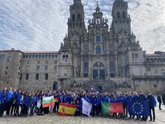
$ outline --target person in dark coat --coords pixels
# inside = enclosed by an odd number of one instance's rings
[[[157,98],[157,100],[159,104],[159,110],[163,110],[161,108],[162,100],[160,95],[158,95]]]
[[[163,105],[165,105],[165,93],[163,93],[162,97]]]
[[[154,97],[151,93],[152,92],[148,92],[147,100],[148,102],[150,115],[150,121],[156,122],[155,121],[155,113],[156,101]]]

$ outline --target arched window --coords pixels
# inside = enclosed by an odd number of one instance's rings
[[[125,12],[122,13],[123,18],[127,17],[126,16]]]
[[[117,13],[117,17],[119,20],[120,16],[120,13],[118,11]]]
[[[75,22],[75,15],[73,13],[72,17],[72,21]]]
[[[77,19],[80,20],[81,20],[81,16],[82,15],[78,14]]]
[[[138,58],[138,53],[137,54],[136,52],[135,57]]]
[[[105,68],[103,64],[104,63],[98,62],[94,64],[93,69],[93,78],[96,79],[105,79]]]
[[[100,55],[101,53],[101,46],[96,46],[96,54]]]
[[[115,77],[115,66],[113,62],[110,62],[110,77]]]
[[[84,65],[84,77],[88,77],[88,71],[89,67],[87,62],[85,62]]]
[[[98,35],[96,37],[96,42],[97,44],[101,43],[101,37],[102,36]]]

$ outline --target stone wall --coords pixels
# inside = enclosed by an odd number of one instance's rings
[[[164,92],[165,90],[165,77],[156,76],[158,77],[151,76],[153,77],[134,77],[132,81],[133,87],[134,90],[137,91],[143,91],[145,92],[150,91],[154,93]]]

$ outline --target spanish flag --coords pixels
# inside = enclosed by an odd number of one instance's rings
[[[75,115],[75,114],[77,107],[76,105],[68,104],[64,103],[60,103],[58,111],[58,114],[62,116],[71,116]]]

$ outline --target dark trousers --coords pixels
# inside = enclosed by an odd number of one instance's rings
[[[58,112],[59,106],[59,102],[56,102],[54,105],[53,111],[54,113]]]
[[[16,104],[16,115],[20,116],[18,115],[22,114],[19,112],[22,111],[22,105],[20,104]],[[21,111],[20,109],[21,107]]]
[[[11,109],[10,113],[11,111],[10,115],[13,115],[13,112],[15,116],[17,112],[17,107],[16,103],[15,103],[11,105]]]
[[[153,107],[149,107],[150,117],[150,121],[153,121],[151,120],[155,121],[155,108]]]
[[[93,106],[92,115],[95,116],[97,116],[95,115],[99,116],[101,111],[101,105],[93,105],[92,108]]]
[[[124,112],[124,116],[127,117],[128,117],[128,109],[127,105],[125,105],[123,106]]]
[[[36,105],[31,105],[30,108],[30,115],[33,115],[34,113],[33,114],[35,106]]]
[[[4,103],[0,104],[0,117],[3,116],[3,112],[4,104],[2,104]]]
[[[11,106],[12,104],[10,100],[9,102],[5,102],[4,105],[3,114],[5,110],[6,111],[6,115],[9,115],[10,114]]]
[[[161,110],[161,104],[163,103],[159,102],[159,110]]]
[[[22,116],[26,116],[27,114],[27,109],[28,109],[26,105],[24,103],[21,108],[21,114]]]

